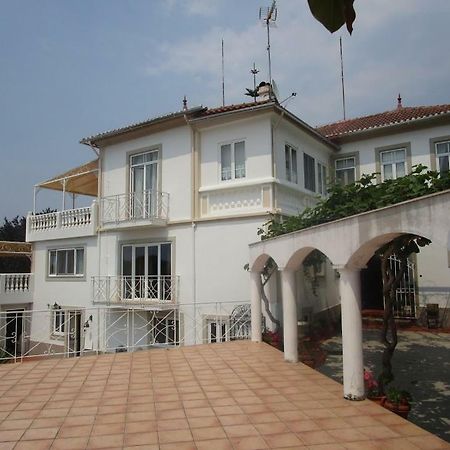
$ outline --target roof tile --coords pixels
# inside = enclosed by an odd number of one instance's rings
[[[349,135],[354,133],[387,126],[399,124],[412,121],[450,113],[450,104],[443,104],[443,105],[408,107],[400,107],[394,110],[352,119],[344,120],[321,126],[315,129],[328,138],[333,139]]]

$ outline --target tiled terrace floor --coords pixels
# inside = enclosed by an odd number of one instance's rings
[[[302,364],[283,363],[282,353],[266,345],[242,341],[165,350],[161,349],[147,351],[59,360],[55,359],[0,366],[0,449],[128,449],[191,449],[206,450],[287,448],[319,450],[366,449],[400,450],[450,448],[448,444],[369,401],[351,402],[342,399],[342,386]]]

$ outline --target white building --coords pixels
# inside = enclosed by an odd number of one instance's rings
[[[233,338],[248,332],[247,307],[249,303],[248,274],[243,268],[248,261],[248,244],[258,239],[257,231],[273,214],[292,215],[315,203],[317,196],[325,193],[326,179],[334,177],[349,182],[382,166],[383,176],[399,176],[417,163],[448,169],[450,130],[450,106],[423,108],[399,108],[393,112],[379,115],[367,126],[352,127],[349,120],[315,130],[271,99],[257,102],[210,109],[203,107],[191,108],[86,138],[80,142],[90,146],[97,155],[94,161],[40,184],[38,188],[61,190],[65,199],[71,194],[92,195],[91,207],[68,209],[64,199],[62,211],[41,215],[30,213],[27,220],[27,241],[33,242],[32,297],[33,319],[23,336],[30,341],[20,347],[40,351],[65,351],[134,349],[156,344],[212,342]],[[429,289],[448,285],[448,272],[437,264],[425,264],[422,268],[418,262],[421,286]],[[311,293],[299,293],[304,299],[309,296],[308,311],[300,309],[299,317],[332,308],[340,302],[334,285],[326,288],[322,300],[317,302]],[[279,289],[275,276],[268,289],[276,294]],[[3,311],[15,309],[22,301],[2,307]],[[332,268],[325,268],[324,280],[334,274]],[[435,291],[441,303],[447,294]],[[276,315],[276,296],[272,295]]]

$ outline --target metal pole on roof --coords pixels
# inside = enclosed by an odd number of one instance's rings
[[[342,41],[342,37],[339,38],[340,48],[340,54],[341,72],[341,76],[342,94],[343,114],[343,119],[346,120],[346,113],[345,96],[344,77],[343,55]]]
[[[37,188],[35,185],[33,188],[33,215],[37,214],[36,213],[36,200]]]
[[[223,106],[225,106],[225,87],[224,62],[224,40],[222,39],[221,43],[221,47],[222,65],[222,98]]]

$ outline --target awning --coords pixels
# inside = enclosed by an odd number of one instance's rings
[[[37,187],[67,192],[77,194],[92,196],[97,196],[98,188],[98,159],[97,159],[72,169],[49,180],[40,183],[36,185]]]
[[[24,256],[31,257],[32,251],[32,247],[30,243],[20,242],[4,241],[0,241],[0,257],[17,257]]]

